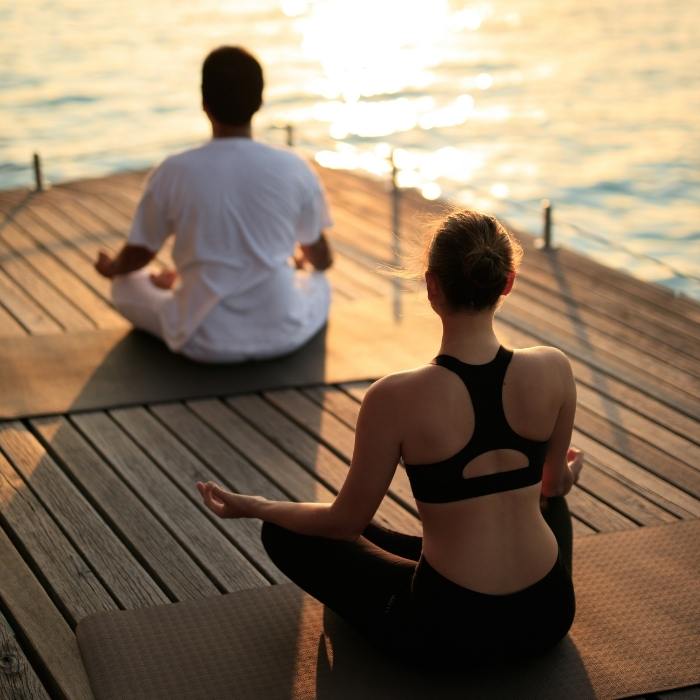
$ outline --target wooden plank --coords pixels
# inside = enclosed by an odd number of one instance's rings
[[[101,237],[106,234],[118,234],[122,239],[126,237],[127,229],[125,218],[120,216],[104,216],[104,208],[89,204],[85,197],[80,197],[65,190],[58,189],[51,192],[51,197],[46,200],[47,209],[51,208],[65,219],[63,225],[56,217],[54,228],[63,236],[70,232],[66,229],[68,221],[75,230],[92,237]]]
[[[595,414],[612,425],[648,443],[687,465],[694,468],[700,465],[700,447],[694,443],[670,431],[664,426],[641,415],[619,403],[611,401],[599,393],[584,385],[578,385],[577,396],[578,405]]]
[[[98,576],[105,587],[123,608],[132,608],[169,602],[168,598],[120,540],[115,535],[36,439],[22,424],[13,422],[0,425],[0,446],[27,483]]]
[[[574,537],[594,535],[596,534],[596,530],[587,525],[577,518],[572,516],[572,528]]]
[[[45,254],[35,250],[26,257],[17,254],[0,239],[0,257],[3,261],[1,267],[10,278],[57,322],[66,330],[88,330],[95,327],[93,323],[64,297],[62,293],[45,278],[42,272],[42,266],[45,261]]]
[[[566,498],[571,513],[591,527],[600,532],[609,532],[630,529],[637,527],[635,522],[612,508],[608,505],[578,486],[574,486]]]
[[[612,304],[611,315],[616,316],[616,310],[648,317],[656,326],[670,324],[668,330],[696,334],[698,330],[692,326],[700,320],[699,305],[674,298],[670,291],[641,281],[603,266],[579,254],[563,250],[551,255],[535,249],[532,236],[516,232],[527,251],[526,264],[521,271],[521,275],[549,285],[557,294],[572,295],[578,298],[590,292],[593,296],[591,303],[593,309]],[[363,178],[353,178],[338,186],[329,188],[335,217],[344,221],[338,232],[372,253],[379,260],[387,260],[390,247],[389,230],[389,201],[381,185]],[[428,202],[411,192],[402,192],[401,219],[402,239],[410,241],[421,241],[423,229],[428,230],[435,218],[441,219],[445,212],[446,202]],[[591,287],[590,282],[591,277],[603,282],[602,286]],[[330,178],[339,179],[336,172]],[[585,269],[585,273],[579,275],[578,270]],[[669,310],[672,318],[668,321]]]
[[[641,525],[657,525],[665,523],[675,522],[678,518],[646,498],[628,485],[615,479],[603,470],[599,469],[593,462],[587,461],[580,475],[579,485],[589,493],[595,496],[598,500],[603,501],[628,518]]]
[[[257,569],[261,569],[267,577],[279,580],[279,571],[271,565],[262,545],[260,534],[261,523],[257,520],[245,519],[221,520],[202,505],[200,496],[195,486],[197,481],[206,481],[217,477],[194,453],[200,449],[196,444],[190,449],[183,444],[159,422],[143,409],[124,409],[112,412],[112,415],[122,428],[130,434],[159,466],[170,474],[212,523],[227,533],[235,546]]]
[[[324,411],[316,404],[296,390],[289,389],[268,392],[264,392],[264,397],[289,418],[334,452],[349,465],[352,459],[355,437],[354,432],[330,413]],[[389,495],[411,512],[418,515],[408,478],[404,470],[399,466],[396,470],[389,489]]]
[[[0,700],[49,699],[48,693],[37,676],[14,635],[13,630],[4,616],[0,612]]]
[[[576,337],[534,320],[526,308],[519,303],[513,304],[514,299],[500,310],[499,319],[507,325],[535,337],[536,343],[555,346],[565,352],[570,359],[588,365],[605,376],[609,376],[633,387],[693,419],[700,415],[699,405],[696,397],[655,376],[652,369],[645,372],[639,367],[618,359],[612,351],[603,351],[587,344]]]
[[[668,343],[679,336],[674,333],[660,333],[657,324],[653,324],[637,315],[627,320],[619,316],[613,317],[598,308],[592,309],[581,303],[579,296],[570,299],[553,292],[547,295],[541,286],[535,285],[527,277],[518,278],[516,293],[535,307],[545,307],[547,310],[562,315],[581,326],[593,329],[609,336],[617,343],[624,343],[662,362],[675,366],[696,377],[699,369],[698,358],[690,354],[686,354],[686,349],[691,350],[694,346],[688,343]]]
[[[284,452],[229,408],[215,398],[188,402],[188,407],[224,440],[254,465],[290,499],[301,502],[333,502],[336,493],[328,489],[324,484],[317,480]]]
[[[579,407],[576,417],[575,424],[578,430],[585,433],[631,460],[639,464],[649,471],[654,473],[695,497],[700,496],[700,472],[659,449],[627,432],[615,427],[612,423],[590,412],[584,407]]]
[[[43,676],[49,680],[54,695],[79,700],[93,698],[74,634],[37,579],[14,547],[5,533],[0,529],[0,561],[4,562],[0,570],[0,598],[11,615],[16,628],[26,641],[26,645]]]
[[[304,395],[313,400],[321,407],[343,422],[351,429],[355,429],[360,407],[359,403],[337,387],[333,386],[320,386],[308,388],[301,391]]]
[[[125,211],[117,207],[109,206],[110,202],[95,194],[89,195],[89,204],[84,193],[80,196],[66,188],[57,188],[50,191],[52,197],[46,200],[43,208],[29,211],[41,215],[50,226],[55,235],[66,241],[71,241],[77,245],[81,254],[87,259],[92,277],[88,274],[81,275],[89,285],[95,275],[91,268],[100,247],[116,252],[123,244],[130,229],[133,210],[133,205],[128,204]],[[169,238],[156,258],[156,264],[172,266],[171,251],[173,239]]]
[[[104,223],[104,230],[119,233],[124,239],[128,233],[133,216],[134,206],[130,205],[124,208],[116,206],[113,202],[114,197],[106,197],[95,191],[78,190],[68,187],[57,187],[54,191],[57,195],[56,203],[63,201],[63,197],[68,197],[75,205],[86,210],[94,217]]]
[[[0,521],[17,546],[21,546],[22,556],[30,565],[72,626],[88,614],[105,610],[116,609],[117,605],[86,562],[69,541],[44,507],[4,456],[0,452]]]
[[[249,395],[228,399],[227,403],[245,419],[318,478],[330,489],[337,492],[343,484],[347,471],[347,464],[324,445],[320,444],[285,416],[257,396]],[[395,530],[412,534],[420,533],[420,524],[416,517],[392,499],[385,497],[377,513],[377,519]]]
[[[636,387],[626,383],[573,356],[568,356],[578,385],[584,384],[597,393],[625,406],[649,419],[658,423],[697,445],[700,441],[696,420],[659,401],[653,396],[642,392]],[[503,329],[513,346],[526,347],[540,344],[540,340],[532,334],[504,323]],[[500,320],[496,325],[501,332]]]
[[[333,266],[325,273],[331,288],[331,296],[334,302],[353,301],[359,298],[352,284],[338,275],[336,270]]]
[[[560,316],[542,314],[514,294],[499,312],[500,317],[519,327],[526,325],[529,331],[550,342],[554,342],[569,354],[574,355],[658,397],[666,397],[669,405],[689,406],[687,411],[691,416],[698,413],[698,397],[700,393],[700,382],[686,373],[652,359],[639,352],[628,350],[589,328],[577,328]]]
[[[45,445],[80,487],[92,504],[113,530],[121,538],[171,600],[188,600],[216,594],[218,590],[171,533],[100,457],[64,416],[32,420],[31,424],[44,441]]]
[[[71,420],[87,438],[101,455],[154,512],[168,529],[185,546],[192,557],[214,582],[221,591],[231,592],[264,584],[265,580],[242,555],[220,528],[236,533],[231,524],[235,521],[220,521],[221,525],[213,523],[214,516],[209,517],[199,503],[200,499],[194,487],[194,479],[172,481],[172,472],[161,471],[136,442],[107,415],[101,412],[72,415]]]
[[[684,320],[700,321],[700,307],[691,300],[675,297],[670,290],[635,278],[625,272],[606,267],[592,259],[575,252],[560,248],[554,253],[546,253],[535,248],[537,239],[529,234],[515,231],[527,252],[526,260],[535,259],[548,264],[543,270],[556,280],[566,279],[568,286],[581,280],[583,285],[587,285],[590,279],[603,280],[612,293],[611,298],[618,301],[623,297],[630,305],[655,308],[662,313],[670,312]],[[388,227],[390,203],[383,182],[355,174],[338,171],[329,172],[319,168],[327,189],[332,195],[332,201],[360,214],[366,222],[364,228]],[[429,201],[413,190],[403,190],[401,198],[401,223],[403,238],[415,238],[420,229],[428,229],[436,221],[440,221],[453,205],[441,200]]]
[[[150,405],[150,411],[200,459],[208,464],[212,470],[212,477],[223,484],[239,493],[259,495],[275,500],[286,500],[288,496],[249,460],[236,450],[189,408],[180,403]]]
[[[34,248],[32,258],[37,258],[45,275],[50,275],[50,278],[97,327],[113,327],[122,319],[111,306],[109,293],[110,285],[109,281],[100,277],[93,267],[94,259],[90,258],[88,249],[91,244],[98,245],[94,239],[87,237],[77,240],[73,238],[63,238],[39,217],[39,211],[33,209],[22,216],[18,215],[12,229],[12,240],[16,251],[23,245],[27,250]],[[105,243],[99,243],[100,247],[109,248]]]
[[[334,262],[334,266],[345,276],[352,277],[361,288],[365,296],[378,295],[386,296],[392,293],[393,287],[393,281],[389,276],[385,276],[377,266],[373,267],[368,267],[360,263],[345,255],[336,255]]]
[[[44,334],[62,332],[61,326],[44,311],[32,298],[26,291],[19,286],[0,267],[0,299],[4,307],[10,312],[11,316],[5,313],[19,330],[19,334]],[[3,320],[1,328],[2,335],[12,335],[11,326],[6,325],[7,321]]]
[[[29,335],[28,334],[27,330],[4,308],[0,305],[0,337],[16,337]]]
[[[199,470],[208,469],[206,477],[202,474],[201,480],[213,480],[239,493],[258,495],[275,500],[287,500],[287,496],[247,460],[185,406],[179,403],[153,405],[149,409],[187,449],[197,457]],[[238,542],[249,558],[262,568],[268,577],[279,582],[285,578],[269,560],[260,539],[261,522],[254,520],[246,519],[239,524],[247,536]],[[191,463],[190,456],[183,458]]]
[[[372,382],[364,381],[360,381],[356,382],[346,382],[339,385],[346,393],[357,401],[361,403]]]
[[[648,500],[679,517],[685,519],[700,516],[700,501],[687,493],[616,452],[584,433],[574,430],[571,443],[584,450],[586,462],[592,462],[598,468],[622,483],[627,485]]]
[[[619,306],[622,299],[629,305],[633,305],[636,311],[659,323],[668,330],[686,334],[690,337],[698,337],[698,305],[674,297],[672,292],[660,286],[648,283],[616,270],[606,267],[587,257],[564,248],[559,249],[553,253],[535,252],[529,242],[527,255],[543,269],[555,278],[560,280],[565,277],[567,286],[574,294],[582,293],[586,288],[591,289],[590,280],[595,279],[605,283],[593,287],[598,294],[598,304],[608,302]]]

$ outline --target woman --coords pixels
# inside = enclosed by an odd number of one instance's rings
[[[576,404],[575,384],[567,357],[552,347],[535,347],[514,351],[503,349],[493,330],[493,316],[501,298],[510,293],[522,249],[495,218],[467,211],[448,216],[434,235],[427,251],[426,282],[429,302],[442,321],[443,333],[439,354],[431,364],[382,378],[370,388],[360,408],[351,469],[334,503],[283,503],[229,492],[212,483],[197,485],[207,506],[220,517],[256,517],[264,520],[262,540],[272,560],[289,578],[385,648],[411,661],[445,665],[475,661],[496,661],[541,652],[565,636],[573,620],[575,603],[571,575],[571,520],[563,497],[578,478],[584,455],[569,446]],[[370,522],[388,488],[400,460],[406,468],[422,522],[423,539],[392,532]]]

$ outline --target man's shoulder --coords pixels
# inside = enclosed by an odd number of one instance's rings
[[[209,143],[205,143],[198,146],[193,147],[171,154],[164,158],[158,167],[165,170],[178,168],[207,157]]]
[[[259,141],[252,141],[250,147],[253,153],[263,159],[291,168],[297,168],[302,171],[309,171],[310,167],[306,159],[293,150],[287,147],[269,144]]]

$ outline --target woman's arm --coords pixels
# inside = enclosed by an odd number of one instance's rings
[[[401,445],[399,428],[394,409],[392,377],[388,377],[374,384],[366,394],[360,410],[357,424],[352,462],[344,484],[333,503],[302,503],[271,501],[264,498],[231,493],[211,482],[196,484],[205,503],[217,516],[224,518],[255,517],[281,526],[301,534],[352,540],[359,536],[371,520],[388,489],[399,461]]]
[[[562,402],[549,443],[543,471],[542,495],[548,497],[566,495],[577,480],[583,463],[583,452],[570,446],[576,407],[576,388],[572,370],[568,358],[561,352],[551,349],[552,353],[552,366],[556,368]]]

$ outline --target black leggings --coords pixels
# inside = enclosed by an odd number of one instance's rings
[[[466,657],[476,662],[505,660],[510,657],[541,652],[565,636],[573,620],[575,606],[571,576],[572,533],[570,516],[565,498],[543,499],[542,511],[559,544],[559,559],[544,578],[522,591],[506,595],[488,595],[459,586],[435,571],[421,555],[422,538],[393,532],[371,523],[357,541],[349,541],[301,535],[265,522],[262,532],[263,544],[273,562],[297,585],[331,609],[385,650],[411,662],[432,665],[463,665]]]

